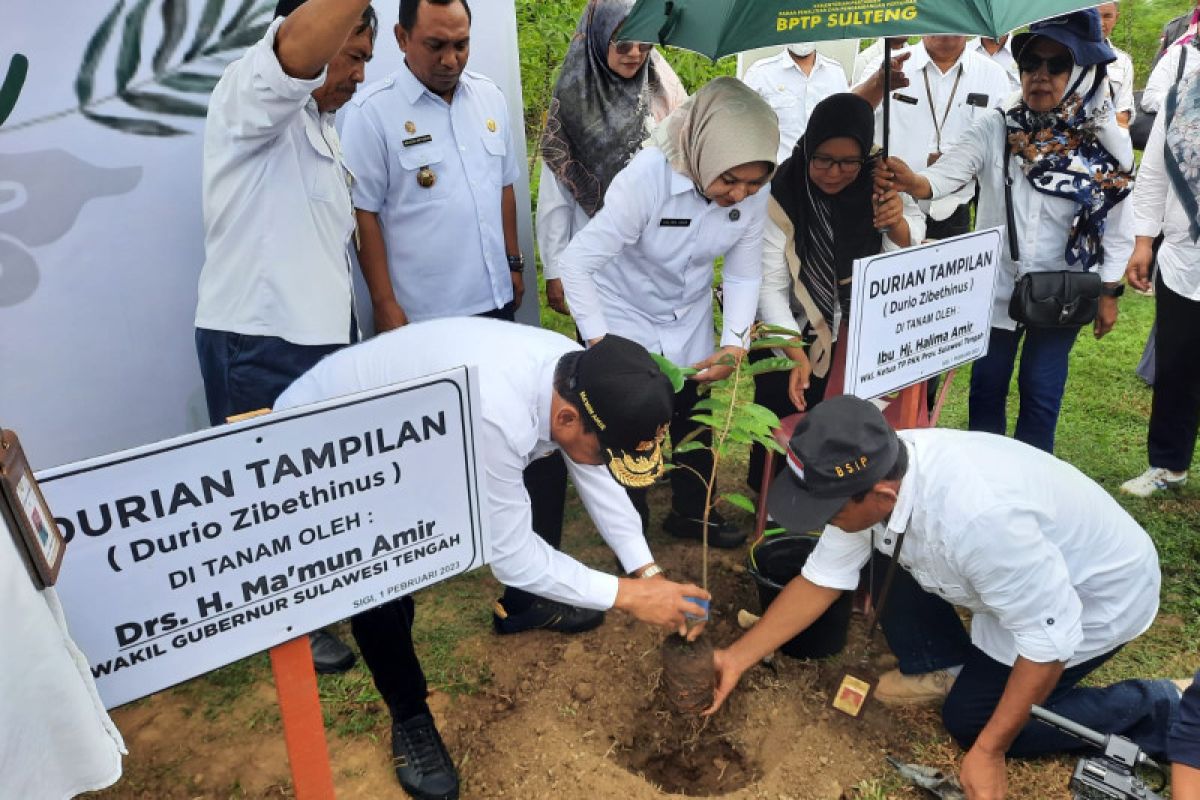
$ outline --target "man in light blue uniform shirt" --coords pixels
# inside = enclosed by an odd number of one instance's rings
[[[505,98],[491,79],[465,69],[469,53],[470,11],[464,0],[403,0],[395,36],[406,57],[401,67],[387,78],[364,89],[348,108],[343,133],[347,163],[356,178],[352,196],[360,231],[359,259],[371,296],[377,332],[415,321],[452,316],[484,315],[512,319],[523,288],[513,185],[520,173]]]

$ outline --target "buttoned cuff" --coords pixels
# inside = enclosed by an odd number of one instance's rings
[[[597,610],[610,610],[615,604],[618,588],[618,580],[616,576],[589,569],[587,576],[587,586],[582,593],[586,599],[580,606]]]
[[[1143,237],[1156,238],[1162,231],[1162,224],[1161,220],[1146,219],[1135,213],[1133,227],[1133,235],[1137,237]]]
[[[1035,625],[1013,633],[1018,655],[1030,661],[1041,663],[1070,661],[1084,637],[1079,620],[1062,619],[1047,615]]]

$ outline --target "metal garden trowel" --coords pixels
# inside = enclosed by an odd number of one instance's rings
[[[933,796],[945,800],[966,800],[966,796],[956,776],[949,774],[937,769],[917,764],[907,764],[889,756],[885,756],[888,763],[909,783],[924,790]]]

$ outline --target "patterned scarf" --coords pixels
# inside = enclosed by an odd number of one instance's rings
[[[1044,194],[1074,200],[1077,208],[1066,246],[1065,257],[1067,265],[1081,265],[1085,271],[1103,261],[1103,237],[1108,212],[1132,190],[1131,173],[1122,168],[1121,160],[1102,144],[1100,128],[1105,114],[1112,114],[1107,101],[1090,114],[1089,105],[1102,85],[1102,74],[1098,73],[1087,96],[1081,99],[1077,89],[1086,71],[1068,92],[1066,99],[1050,112],[1036,114],[1021,100],[1006,114],[1010,153],[1018,157],[1024,175],[1034,189]]]
[[[654,49],[638,73],[628,80],[611,71],[607,61],[609,41],[628,14],[633,0],[592,0],[587,5],[565,57],[554,90],[539,148],[547,166],[590,217],[601,207],[610,181],[640,148],[650,132],[651,123],[663,120],[687,95],[667,62]]]
[[[1200,71],[1194,71],[1169,90],[1165,106],[1165,158],[1166,170],[1173,187],[1190,220],[1190,236],[1194,243],[1200,241],[1200,204],[1196,198],[1200,188]],[[1190,48],[1186,48],[1179,56],[1186,59]]]
[[[1200,6],[1193,12],[1188,26],[1182,36],[1181,36],[1172,43],[1167,43],[1167,46],[1174,44],[1185,45],[1197,41],[1198,33],[1200,30]]]

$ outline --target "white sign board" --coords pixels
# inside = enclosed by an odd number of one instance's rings
[[[845,392],[867,399],[884,395],[986,355],[1001,242],[1001,228],[995,228],[859,260],[854,263]]]
[[[37,477],[69,544],[57,587],[73,637],[86,655],[106,707],[120,705],[486,563],[488,550],[487,517],[481,510],[482,476],[474,446],[479,410],[474,370],[463,367],[419,380],[265,416],[46,472]]]

